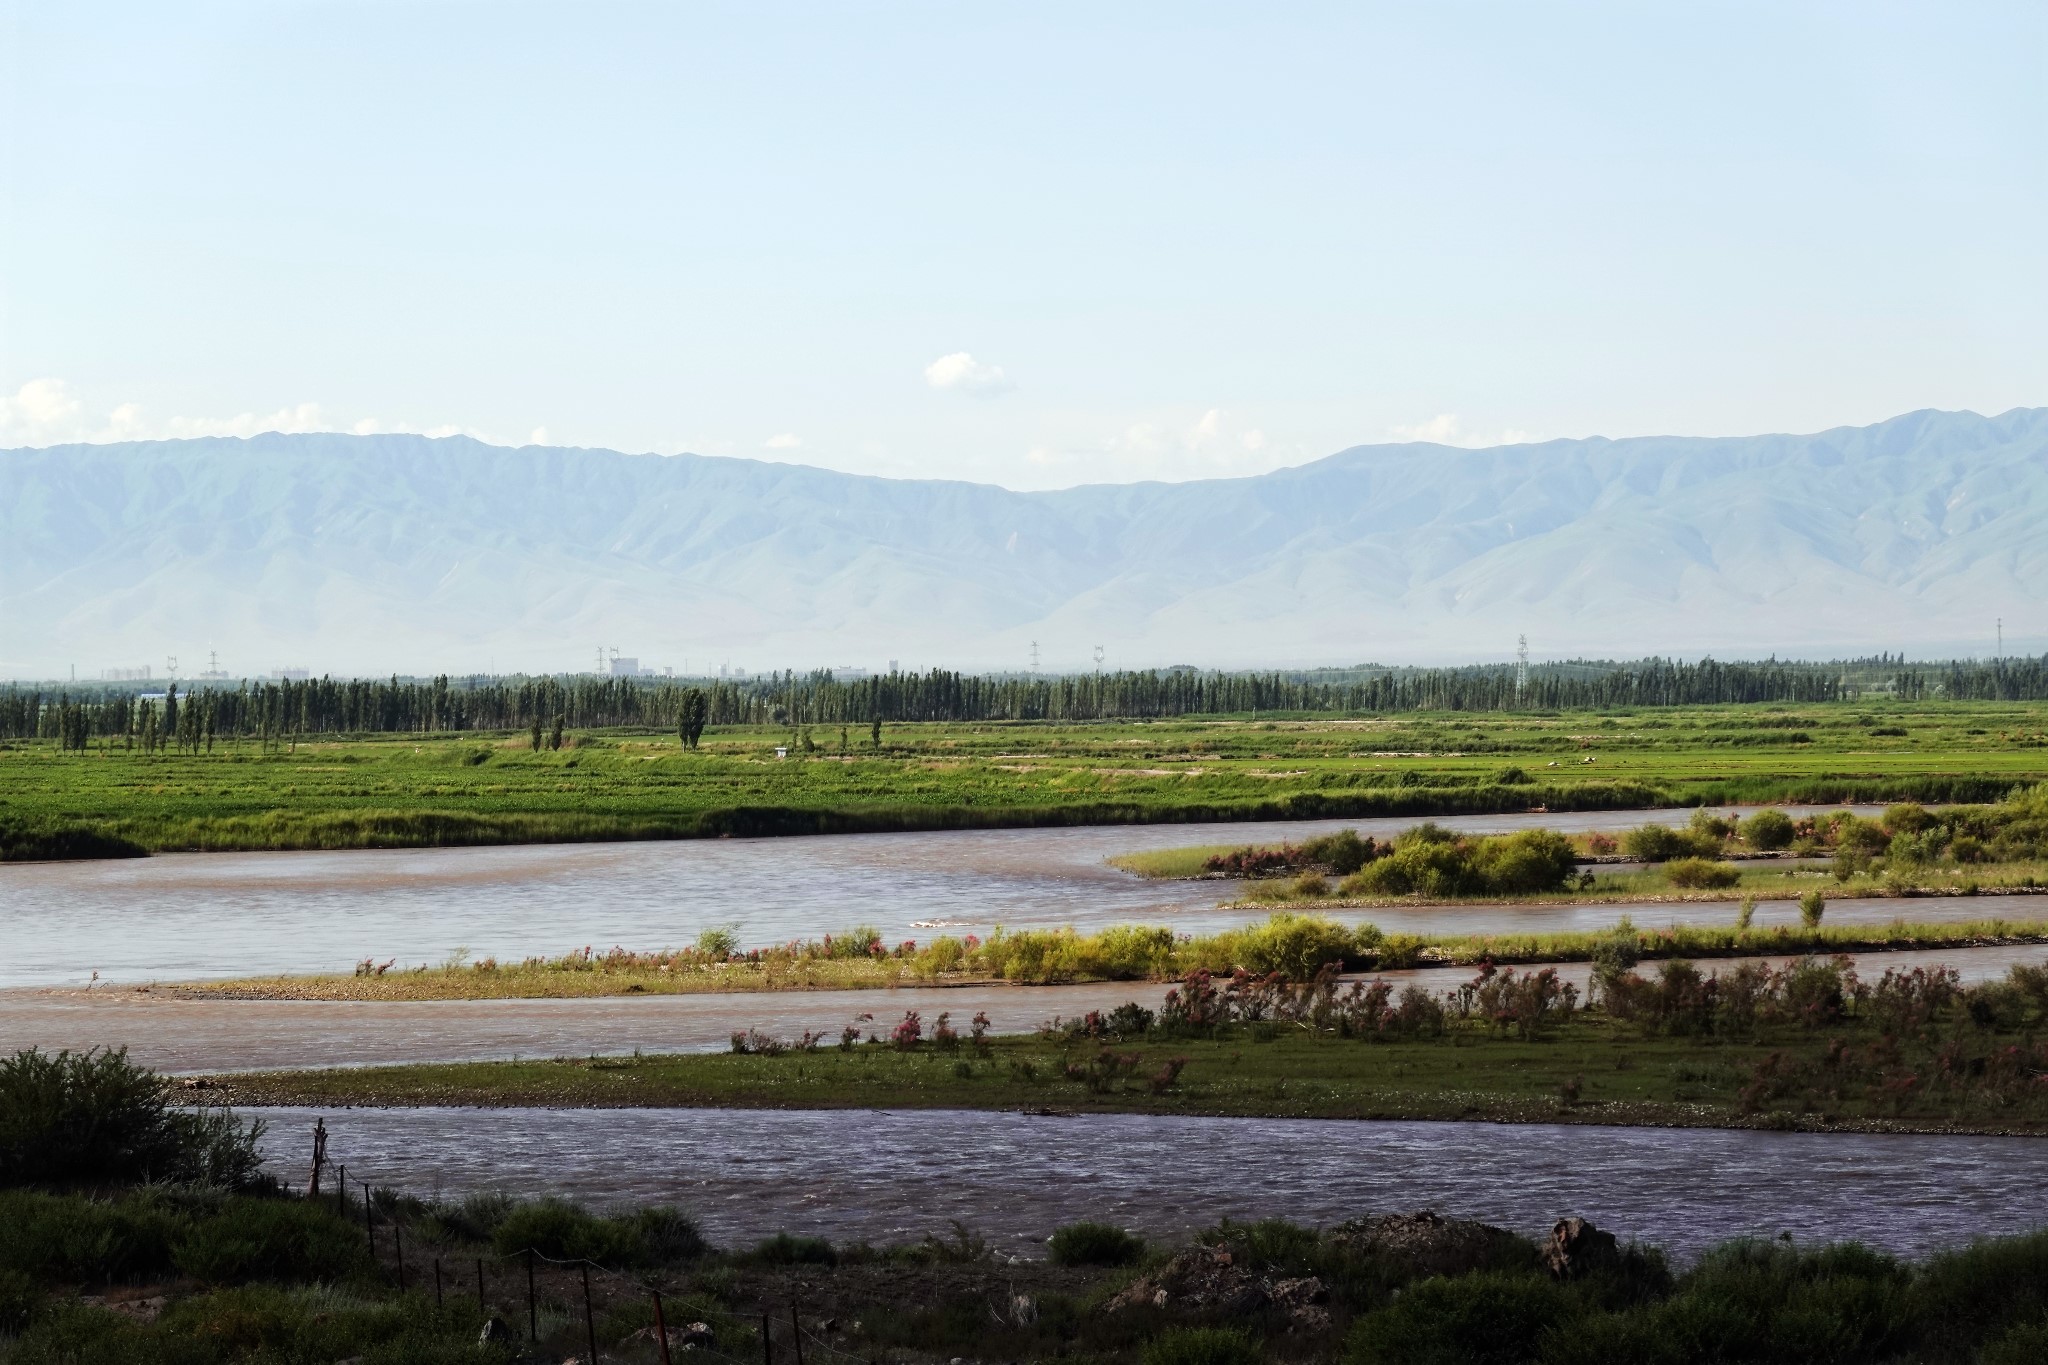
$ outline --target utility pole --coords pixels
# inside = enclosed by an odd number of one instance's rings
[[[1997,653],[1996,657],[2002,659],[2003,654],[2002,637],[2002,616],[1997,619]]]
[[[1515,691],[1518,702],[1527,690],[1529,674],[1528,645],[1526,634],[1518,635],[1517,664],[1515,679]]]

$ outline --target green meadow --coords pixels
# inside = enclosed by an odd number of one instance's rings
[[[1349,718],[1264,715],[1100,723],[962,722],[887,725],[877,746],[862,727],[714,727],[691,752],[672,733],[620,728],[569,734],[562,748],[535,750],[525,732],[324,737],[290,743],[224,738],[205,753],[144,752],[97,739],[81,753],[44,740],[0,744],[0,859],[174,851],[382,847],[1113,823],[1351,817],[1851,800],[1993,801],[2014,786],[2048,778],[2048,704],[1918,701],[1536,713],[1425,713]]]

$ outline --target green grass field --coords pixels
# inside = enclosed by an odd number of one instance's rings
[[[107,852],[112,839],[144,851],[375,847],[1097,823],[1391,815],[1853,799],[1990,800],[2016,784],[2048,779],[2048,705],[1930,702],[1674,709],[1540,715],[1444,713],[1365,718],[1236,718],[1088,724],[992,723],[889,726],[880,749],[830,730],[778,761],[773,748],[796,739],[784,728],[711,731],[698,752],[684,753],[673,735],[615,731],[575,735],[562,751],[533,752],[522,734],[318,739],[272,754],[247,741],[194,757],[121,750],[61,753],[53,741],[0,745],[0,858]]]

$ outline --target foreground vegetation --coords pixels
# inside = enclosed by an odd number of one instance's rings
[[[16,1365],[496,1362],[566,1357],[653,1363],[686,1351],[716,1359],[1078,1359],[1146,1365],[1249,1365],[1254,1361],[1455,1362],[1758,1361],[2032,1362],[2048,1349],[2048,1233],[1985,1240],[1908,1263],[1854,1244],[1727,1243],[1680,1269],[1653,1247],[1621,1243],[1581,1218],[1561,1219],[1546,1240],[1428,1213],[1364,1215],[1320,1231],[1275,1220],[1217,1225],[1180,1244],[1159,1245],[1117,1226],[1087,1221],[1047,1230],[1044,1259],[999,1256],[967,1225],[910,1244],[840,1246],[796,1231],[726,1250],[711,1246],[687,1211],[661,1206],[593,1212],[556,1197],[524,1202],[488,1192],[450,1201],[359,1183],[316,1155],[297,1194],[241,1164],[207,1172],[203,1155],[254,1139],[228,1115],[214,1131],[178,1127],[165,1083],[115,1054],[25,1054],[0,1062],[0,1108],[8,1154],[48,1152],[78,1133],[176,1134],[185,1180],[147,1183],[114,1140],[56,1170],[0,1164],[0,1360]],[[1922,977],[1863,990],[1822,963],[1749,990],[1712,990],[1612,979],[1659,1026],[1811,1028],[1831,1003],[1882,1026],[1888,1038],[1955,1030],[1952,1005],[1976,1023],[1991,996]],[[1191,987],[1172,1013],[1121,1025],[1261,1044],[1243,992],[1227,1006]],[[2041,984],[2019,975],[2006,987],[2030,1022],[2041,1008]],[[848,1046],[851,1054],[914,1056],[926,1039]],[[1060,1032],[1077,1048],[1117,1025],[1092,1019]],[[747,1060],[804,1067],[817,1057],[749,1052]],[[1367,1012],[1325,999],[1323,1006],[1359,1023]]]
[[[1040,721],[716,725],[697,733],[639,727],[438,731],[374,735],[262,733],[136,745],[127,736],[61,735],[0,743],[0,859],[172,851],[380,847],[1080,824],[1356,817],[1852,800],[1987,801],[2048,777],[2048,706],[2038,702],[1872,702],[1555,712],[1427,712],[1392,715],[1252,715],[1096,722]]]
[[[1590,1005],[1552,970],[1487,969],[1448,995],[1322,975],[1304,984],[1242,973],[1226,981],[1196,972],[1156,1012],[1138,1004],[1045,1025],[1036,1037],[989,1037],[984,1019],[860,1016],[838,1035],[777,1039],[753,1030],[735,1033],[730,1054],[428,1065],[227,1076],[209,1082],[237,1103],[863,1108],[1031,1108],[1231,1115],[2021,1132],[2048,1131],[2048,1046],[2036,1041],[2048,1013],[2048,970],[2019,967],[2004,981],[1963,988],[1950,969],[1918,969],[1863,979],[1842,959],[1806,958],[1776,969],[1748,962],[1714,975],[1678,960],[1642,975],[1619,944],[1598,965]]]

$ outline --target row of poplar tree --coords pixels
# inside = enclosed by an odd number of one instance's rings
[[[16,686],[0,693],[0,738],[53,738],[74,749],[107,738],[135,747],[202,751],[218,737],[255,738],[281,746],[304,734],[417,733],[583,729],[618,726],[680,731],[688,744],[709,725],[1008,720],[1077,721],[1266,713],[1376,714],[1429,711],[1523,711],[1741,703],[1827,703],[1885,695],[1907,699],[2048,700],[2048,655],[2039,657],[1915,666],[1889,656],[1837,663],[1648,660],[1632,664],[1577,662],[1536,666],[1523,677],[1513,666],[1332,671],[1326,674],[1232,673],[1177,669],[1052,676],[971,674],[940,669],[841,679],[828,672],[766,674],[742,680],[673,681],[589,677],[322,679],[251,683],[154,698],[112,687],[50,695]]]

